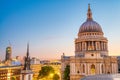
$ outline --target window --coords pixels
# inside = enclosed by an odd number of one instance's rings
[[[91,66],[91,74],[95,74],[95,65],[93,63]]]
[[[91,54],[91,56],[94,56],[94,54]]]

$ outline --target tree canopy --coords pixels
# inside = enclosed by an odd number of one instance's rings
[[[60,78],[61,77],[57,74],[54,74],[53,79],[54,80],[59,80]]]
[[[38,78],[42,78],[47,77],[50,75],[48,74],[54,73],[54,68],[50,66],[43,66],[39,72]]]
[[[63,76],[63,80],[70,80],[70,67],[71,66],[67,65],[64,72]]]

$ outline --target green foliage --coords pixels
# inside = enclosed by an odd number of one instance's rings
[[[11,80],[16,80],[16,78],[14,77],[12,77]]]
[[[33,77],[33,79],[31,80],[38,80],[38,79]]]
[[[50,73],[54,73],[54,68],[50,66],[43,66],[39,72],[38,78],[41,78],[48,77]]]
[[[63,76],[63,80],[70,80],[70,67],[71,66],[67,65],[64,72]]]
[[[61,77],[57,74],[54,74],[53,79],[54,80],[59,80],[60,78]]]

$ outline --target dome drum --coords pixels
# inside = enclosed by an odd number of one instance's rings
[[[82,33],[78,33],[79,38],[81,36],[103,36],[103,33],[97,32],[86,32]]]

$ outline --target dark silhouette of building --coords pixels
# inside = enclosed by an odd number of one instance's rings
[[[13,59],[12,58],[12,49],[9,45],[6,49],[6,52],[5,61]]]

